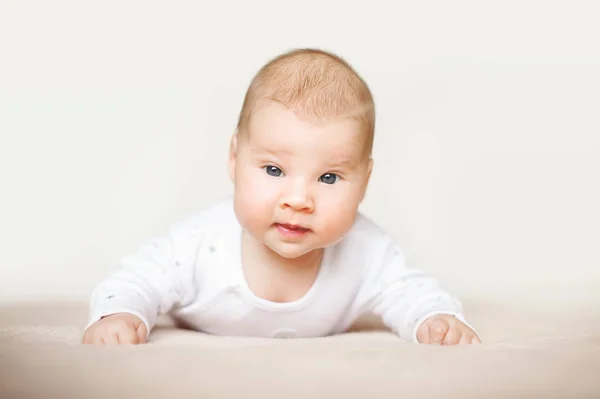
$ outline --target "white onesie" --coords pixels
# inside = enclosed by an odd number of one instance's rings
[[[315,337],[343,333],[364,313],[372,313],[381,317],[384,323],[401,338],[416,342],[416,331],[421,322],[435,314],[451,314],[465,322],[459,301],[442,289],[436,280],[421,271],[406,266],[403,253],[390,236],[359,212],[352,228],[344,238],[336,244],[325,249],[322,263],[314,284],[303,297],[293,302],[275,303],[256,296],[248,286],[243,273],[241,258],[241,228],[234,213],[232,200],[226,200],[215,205],[187,220],[172,226],[168,235],[153,240],[122,260],[120,267],[97,286],[92,295],[88,326],[107,315],[120,312],[131,313],[141,318],[150,332],[160,314],[168,313],[181,323],[191,328],[213,334],[267,337]]]

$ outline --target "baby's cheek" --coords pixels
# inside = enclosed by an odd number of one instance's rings
[[[262,185],[241,185],[236,188],[235,198],[236,206],[236,211],[240,219],[241,223],[247,225],[248,228],[252,227],[255,228],[260,224],[271,219],[272,209],[270,190]]]
[[[328,206],[321,209],[320,216],[323,219],[319,222],[323,227],[323,235],[327,237],[327,242],[334,243],[349,231],[353,224],[356,213],[356,208],[347,202],[345,203],[339,203],[332,203]]]
[[[278,201],[278,188],[274,182],[264,181],[259,181],[249,187],[246,194],[246,201],[253,204],[254,209],[258,210],[262,210],[271,214]]]

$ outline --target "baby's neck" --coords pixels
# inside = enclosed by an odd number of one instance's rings
[[[258,241],[248,233],[244,231],[242,241],[243,255],[243,259],[253,263],[257,262],[271,269],[275,269],[294,273],[310,270],[318,269],[321,262],[324,250],[322,249],[315,250],[296,258],[287,258],[280,255],[261,242]]]
[[[256,240],[244,231],[242,242],[242,256],[243,268],[247,283],[257,296],[276,302],[288,302],[301,298],[310,288],[314,282],[319,271],[324,251],[323,249],[313,251],[297,258],[290,259],[281,256],[262,243]]]

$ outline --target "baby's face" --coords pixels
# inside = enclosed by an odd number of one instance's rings
[[[268,105],[260,108],[253,114],[248,129],[250,134],[232,147],[230,159],[230,174],[235,186],[234,203],[237,216],[242,227],[254,237],[280,255],[287,258],[295,258],[337,242],[346,234],[353,224],[357,210],[366,190],[372,163],[364,154],[364,134],[359,123],[351,120],[343,120],[335,123],[315,124],[298,118],[294,112],[278,105]]]

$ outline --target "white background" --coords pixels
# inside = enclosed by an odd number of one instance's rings
[[[216,1],[212,2],[88,1],[1,1],[0,11],[0,300],[51,299],[87,299],[94,284],[117,267],[118,260],[151,236],[165,232],[167,226],[228,195],[233,188],[226,175],[227,146],[248,84],[260,65],[281,52],[299,47],[316,47],[335,52],[348,60],[370,84],[378,106],[374,174],[362,211],[392,233],[404,247],[411,264],[426,269],[462,295],[557,297],[559,301],[598,296],[594,290],[600,287],[600,8],[595,1],[402,1]]]

